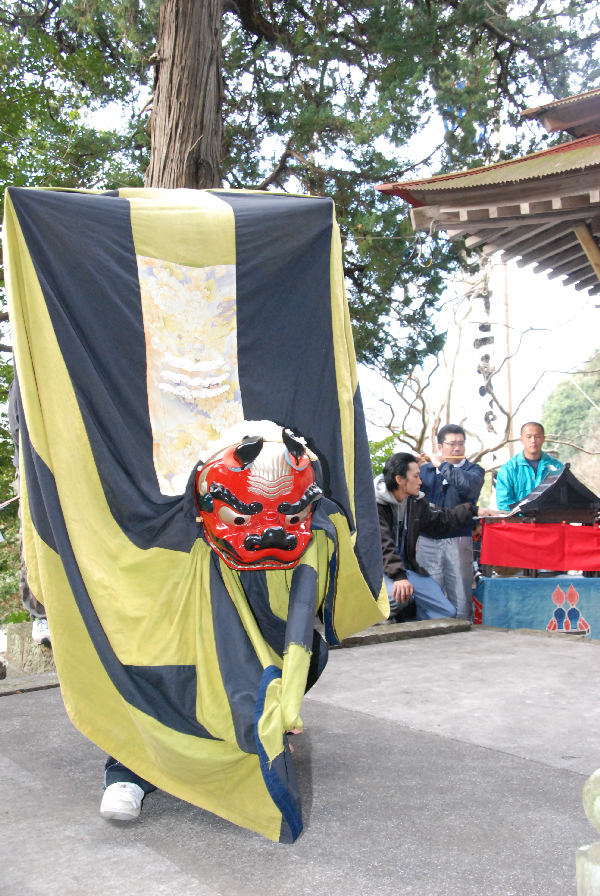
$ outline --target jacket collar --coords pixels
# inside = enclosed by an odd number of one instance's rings
[[[517,464],[524,465],[529,465],[529,463],[524,456],[524,451],[521,451],[514,459]],[[540,462],[545,461],[547,462],[555,460],[550,456],[546,452],[542,451],[541,453]]]

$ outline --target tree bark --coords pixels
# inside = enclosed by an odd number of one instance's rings
[[[222,113],[221,32],[222,0],[168,0],[160,7],[157,41],[157,62],[151,124],[151,150],[150,163],[146,173],[146,186],[166,188],[213,188],[221,186],[220,163],[222,143]]]

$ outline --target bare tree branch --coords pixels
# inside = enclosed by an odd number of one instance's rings
[[[589,451],[581,446],[576,444],[569,440],[565,440],[554,436],[548,433],[546,436],[547,441],[573,448],[585,454],[592,456],[600,456],[600,452]]]
[[[292,154],[291,148],[294,138],[292,135],[287,142],[285,149],[277,165],[271,174],[258,186],[254,189],[262,191],[266,191],[271,184],[275,183],[278,179],[287,170],[287,163]]]

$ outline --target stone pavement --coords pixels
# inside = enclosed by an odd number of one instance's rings
[[[305,734],[294,739],[297,770],[303,793],[305,832],[292,847],[274,844],[161,792],[148,796],[140,821],[127,825],[103,822],[98,815],[103,757],[68,721],[57,689],[0,697],[0,896],[286,896],[402,896],[575,896],[575,849],[599,838],[582,813],[581,790],[586,776],[600,764],[600,712],[597,683],[600,672],[600,646],[513,633],[476,631],[334,651],[325,675],[304,702]]]

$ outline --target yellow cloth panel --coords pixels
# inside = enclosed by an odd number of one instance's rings
[[[383,614],[385,619],[388,619],[390,614],[390,607],[389,600],[386,587],[383,581],[382,584],[378,599],[377,600],[378,605]]]
[[[361,574],[353,548],[346,518],[337,512],[330,517],[334,524],[338,535],[338,561],[336,591],[337,597],[334,605],[333,626],[337,637],[340,641],[387,618],[385,611],[381,606],[381,594],[379,602],[374,600],[368,587]]]
[[[340,420],[345,473],[352,515],[355,516],[354,488],[354,396],[358,383],[355,353],[344,284],[342,250],[339,230],[334,211],[332,236],[330,270],[331,278],[331,306],[333,339],[336,375],[339,400]]]
[[[293,570],[267,570],[266,575],[270,608],[274,615],[283,620],[287,619],[289,600],[289,592]]]
[[[106,501],[72,385],[54,333],[41,289],[12,207],[8,202],[4,236],[10,244],[10,315],[16,346],[16,360],[23,404],[33,447],[53,472],[73,550],[91,599],[117,655],[123,664],[144,665],[192,664],[196,662],[195,609],[184,584],[193,576],[194,560],[186,553],[156,548],[142,550],[133,545],[114,520]],[[44,409],[51,409],[51,426],[45,427]],[[126,606],[120,597],[127,593]],[[37,595],[45,605],[44,593]]]
[[[176,190],[163,190],[129,189],[119,191],[119,196],[129,199],[131,210],[131,223],[136,254],[196,267],[236,263],[234,212],[230,205],[208,192],[184,189]]]
[[[31,526],[30,532],[40,559],[40,568],[45,571],[44,596],[51,620],[52,636],[63,699],[69,716],[78,729],[101,749],[121,761],[138,774],[170,793],[278,842],[282,817],[267,791],[256,755],[242,753],[236,746],[220,741],[205,740],[171,730],[126,703],[113,686],[92,644],[73,597],[59,556],[46,545]],[[127,743],[127,752],[123,753],[123,743]]]
[[[283,752],[283,725],[281,701],[282,679],[277,678],[269,683],[266,692],[263,712],[258,724],[258,735],[269,760],[272,762],[277,756]]]
[[[288,648],[284,658],[282,673],[281,705],[283,726],[286,731],[295,728],[302,730],[303,726],[299,713],[305,690],[307,677],[312,651],[300,645],[291,643]]]

